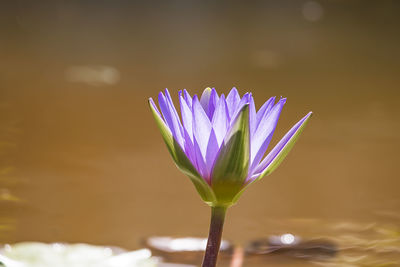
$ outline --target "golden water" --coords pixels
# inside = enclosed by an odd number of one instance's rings
[[[7,243],[30,240],[48,242],[60,241],[122,246],[129,249],[139,248],[144,238],[155,235],[178,236],[206,236],[208,230],[209,210],[201,201],[190,182],[173,164],[147,107],[147,98],[166,87],[175,95],[178,90],[185,88],[192,93],[199,93],[208,85],[226,93],[234,85],[242,93],[252,90],[258,106],[272,95],[289,97],[272,143],[276,143],[292,125],[311,109],[315,114],[293,151],[274,174],[252,186],[228,213],[224,237],[243,247],[253,239],[288,233],[307,239],[323,238],[335,243],[340,251],[336,256],[320,262],[316,259],[297,259],[288,255],[250,257],[244,266],[400,266],[400,209],[398,152],[400,147],[399,103],[400,67],[399,3],[392,1],[332,1],[312,2],[289,1],[242,3],[205,3],[185,1],[163,2],[144,5],[133,3],[108,1],[85,4],[53,2],[39,3],[10,2],[1,9],[0,38],[0,208],[0,242]]]

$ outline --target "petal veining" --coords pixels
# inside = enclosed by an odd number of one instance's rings
[[[229,93],[226,99],[227,104],[228,108],[229,116],[231,119],[232,120],[233,113],[235,112],[240,101],[240,97],[238,92],[236,88],[234,86]]]
[[[258,111],[256,115],[256,127],[255,131],[258,127],[259,123],[260,123],[262,118],[265,117],[265,114],[269,114],[268,113],[272,108],[274,105],[276,97],[272,97],[267,101],[266,101],[263,105]]]
[[[208,174],[206,165],[205,158],[202,153],[201,150],[200,146],[195,137],[194,140],[194,151],[195,159],[197,170],[203,178],[204,179],[206,180],[209,185],[210,183],[210,178]]]
[[[206,162],[207,177],[209,177],[217,154],[219,150],[219,148],[215,133],[213,129],[211,129],[211,131],[207,147],[206,156]]]
[[[184,99],[186,100],[187,104],[190,108],[191,110],[192,108],[192,98],[189,93],[188,93],[186,89],[183,90]]]
[[[283,98],[275,105],[269,113],[265,114],[266,115],[261,121],[259,126],[253,136],[251,142],[251,148],[250,153],[251,157],[250,160],[251,164],[250,171],[254,170],[254,169],[258,164],[264,155],[265,151],[266,151],[278,121],[280,113],[287,99]]]
[[[217,138],[218,146],[221,146],[223,140],[225,136],[229,126],[229,123],[227,106],[224,95],[221,95],[221,96],[217,104],[213,117],[212,122],[212,126],[215,132],[216,138]]]
[[[208,115],[209,106],[210,98],[212,90],[211,88],[207,87],[203,92],[200,99],[200,103],[204,110],[207,115]]]
[[[232,124],[235,119],[240,111],[241,111],[244,106],[244,105],[249,104],[250,100],[251,93],[245,93],[242,98],[239,102],[232,114],[230,123]]]
[[[304,128],[312,114],[312,112],[310,112],[293,126],[278,143],[270,152],[259,165],[256,169],[256,178],[260,179],[264,176],[269,174],[276,169],[281,162],[286,156],[291,149]]]
[[[181,125],[175,109],[173,106],[171,106],[169,102],[162,92],[160,92],[158,96],[159,103],[162,115],[164,116],[164,120],[168,126],[179,145],[183,148],[184,148],[184,144]]]
[[[249,99],[249,116],[250,134],[251,139],[255,131],[256,127],[256,111],[254,99],[252,95],[253,94],[250,94]]]
[[[183,126],[184,128],[187,132],[193,144],[193,125],[192,121],[193,117],[191,108],[190,108],[180,92],[179,95],[180,105],[182,120]]]
[[[170,110],[171,110],[174,117],[177,120],[179,128],[180,128],[182,134],[183,130],[183,129],[179,119],[179,116],[176,109],[169,92],[168,89],[165,89],[165,94]]]
[[[193,130],[194,138],[195,138],[197,142],[202,156],[205,162],[206,156],[207,148],[210,135],[212,128],[211,122],[210,121],[199,101],[197,97],[198,96],[194,96],[193,101],[192,114],[193,112]]]

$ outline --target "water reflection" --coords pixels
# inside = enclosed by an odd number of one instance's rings
[[[337,245],[331,241],[326,239],[317,239],[303,240],[299,237],[291,235],[289,238],[287,233],[281,236],[272,236],[267,239],[260,239],[252,241],[246,246],[246,250],[249,255],[269,255],[274,256],[279,255],[283,258],[295,258],[313,260],[319,259],[324,260],[334,257],[338,251]]]
[[[290,234],[284,234],[279,237],[281,243],[287,245],[291,245],[295,244],[299,242],[298,237],[297,239],[294,235]]]
[[[206,249],[207,239],[202,238],[186,237],[182,238],[162,237],[151,237],[146,240],[146,245],[153,249],[166,253],[183,252],[191,252],[196,251],[201,253]],[[232,245],[228,241],[222,239],[220,248],[221,252],[231,251]]]
[[[273,266],[278,263],[286,263],[298,266],[378,266],[397,266],[400,262],[400,227],[382,223],[357,223],[353,221],[339,221],[331,222],[315,219],[292,219],[278,222],[288,228],[298,228],[297,232],[303,232],[303,236],[290,233],[284,233],[280,235],[272,235],[266,238],[251,240],[245,245],[234,241],[230,247],[222,247],[221,266]],[[155,253],[171,261],[192,264],[198,264],[201,260],[205,245],[205,240],[200,238],[185,238],[153,237],[146,240],[146,244]],[[320,234],[307,234],[305,229],[316,229]]]

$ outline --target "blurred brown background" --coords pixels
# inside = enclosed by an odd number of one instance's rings
[[[273,140],[273,145],[302,116],[312,109],[314,115],[295,148],[276,172],[250,188],[229,212],[224,237],[242,244],[253,238],[290,231],[306,236],[323,236],[330,232],[323,224],[382,224],[394,227],[399,225],[400,209],[398,152],[400,148],[399,122],[400,48],[400,1],[185,1],[0,1],[0,161],[0,241],[4,243],[28,240],[82,242],[137,248],[141,238],[154,235],[205,236],[208,230],[209,210],[201,201],[189,180],[175,168],[147,107],[147,97],[156,97],[160,90],[167,88],[176,96],[178,90],[185,88],[194,95],[209,85],[226,94],[235,85],[241,93],[252,90],[258,107],[271,96],[287,96],[288,100]]]

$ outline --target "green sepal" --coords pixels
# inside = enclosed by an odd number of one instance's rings
[[[232,127],[228,132],[221,147],[212,171],[211,177],[212,177],[211,185],[217,200],[212,206],[231,206],[235,197],[242,188],[244,182],[247,177],[249,164],[250,143],[249,122],[249,105],[245,104],[238,114]]]
[[[216,199],[212,189],[203,178],[202,178],[174,138],[171,132],[165,123],[160,116],[158,112],[149,99],[149,105],[152,112],[154,118],[160,131],[166,145],[177,167],[190,178],[196,189],[202,198],[206,203],[210,205],[216,201]]]

